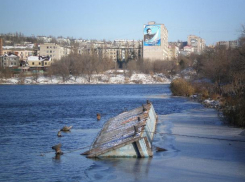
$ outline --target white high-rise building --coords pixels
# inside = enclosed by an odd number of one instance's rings
[[[148,24],[145,24],[144,27],[143,51],[143,57],[144,59],[148,59],[152,61],[159,60],[167,60],[168,58],[168,31],[164,25],[165,24],[157,24],[154,22],[148,22]]]

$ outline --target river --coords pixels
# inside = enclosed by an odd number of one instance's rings
[[[202,105],[181,97],[172,97],[169,85],[0,85],[0,120],[1,124],[0,131],[0,181],[110,181],[151,181],[153,175],[158,177],[153,181],[161,181],[165,178],[159,176],[159,170],[155,175],[151,166],[161,165],[156,161],[167,161],[179,155],[179,151],[171,140],[171,138],[167,138],[170,143],[167,147],[171,151],[164,154],[155,153],[153,158],[145,159],[110,159],[98,160],[88,159],[80,154],[88,149],[87,146],[91,145],[93,141],[105,122],[110,118],[119,114],[126,109],[129,110],[140,106],[148,100],[152,102],[157,114],[162,117],[173,114],[184,113],[191,110],[200,110],[204,109]],[[61,148],[64,153],[60,158],[55,158],[55,152],[50,148],[59,143],[63,144]],[[71,132],[66,133],[62,133],[63,137],[57,137],[57,133],[64,125],[73,126]],[[160,144],[164,137],[156,134],[153,144]],[[96,113],[100,113],[102,117],[100,121],[96,120]],[[158,130],[160,131],[164,124],[160,124]],[[168,130],[172,126],[166,123]]]

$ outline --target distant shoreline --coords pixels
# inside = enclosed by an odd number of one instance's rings
[[[34,77],[36,76],[21,77],[2,79],[0,81],[0,85],[51,85],[49,84],[56,85],[62,84],[65,85],[70,85],[74,84],[81,85],[81,84],[85,85],[92,84],[90,85],[101,84],[169,84],[171,83],[171,79],[167,78],[164,74],[154,74],[152,75],[150,74],[137,73],[133,74],[129,77],[127,77],[122,74],[96,74],[89,76],[85,75],[77,77],[71,76],[65,79],[59,76],[51,76],[53,77],[42,76]]]

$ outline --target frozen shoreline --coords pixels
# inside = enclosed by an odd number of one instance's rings
[[[115,159],[97,160],[95,166],[103,166],[92,168],[88,171],[88,175],[92,182],[97,180],[96,175],[100,176],[99,180],[102,182],[115,181],[123,182],[136,181],[148,182],[149,181],[164,181],[181,182],[185,181],[192,182],[228,182],[232,181],[241,182],[245,181],[245,158],[244,154],[245,144],[245,136],[240,135],[243,131],[242,129],[229,127],[223,124],[218,117],[217,112],[213,109],[205,108],[203,109],[188,110],[181,113],[177,113],[164,115],[159,115],[159,119],[155,136],[152,144],[155,148],[157,146],[168,150],[164,152],[154,152],[153,158],[147,158],[139,159],[131,158]],[[112,174],[103,172],[106,169],[113,172]]]
[[[159,172],[166,181],[205,181],[241,181],[241,182],[245,180],[245,158],[244,154],[245,144],[245,137],[241,128],[229,127],[223,124],[217,115],[216,110],[207,108],[199,110],[189,110],[185,112],[159,116],[159,124],[157,128],[157,132],[170,133],[170,135],[163,135],[162,140],[155,143],[168,150],[167,152],[161,154],[164,159],[158,159],[161,161],[156,161],[154,166],[161,165],[161,168],[154,167],[155,173]],[[169,156],[177,156],[173,158]],[[166,157],[171,159],[166,160]]]
[[[39,76],[36,79],[35,76],[26,77],[26,78],[21,80],[21,78],[14,78],[4,79],[0,80],[0,84],[23,84],[28,85],[35,84],[169,84],[171,83],[171,79],[167,78],[164,74],[152,74],[134,73],[129,77],[124,75],[124,73],[120,72],[115,73],[111,72],[106,72],[108,73],[100,74],[92,74],[89,80],[88,75],[85,75],[77,77],[71,76],[64,82],[62,79],[62,77],[56,76],[51,77]]]

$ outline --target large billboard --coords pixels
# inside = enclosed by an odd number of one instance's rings
[[[161,25],[144,25],[144,46],[161,46]]]

